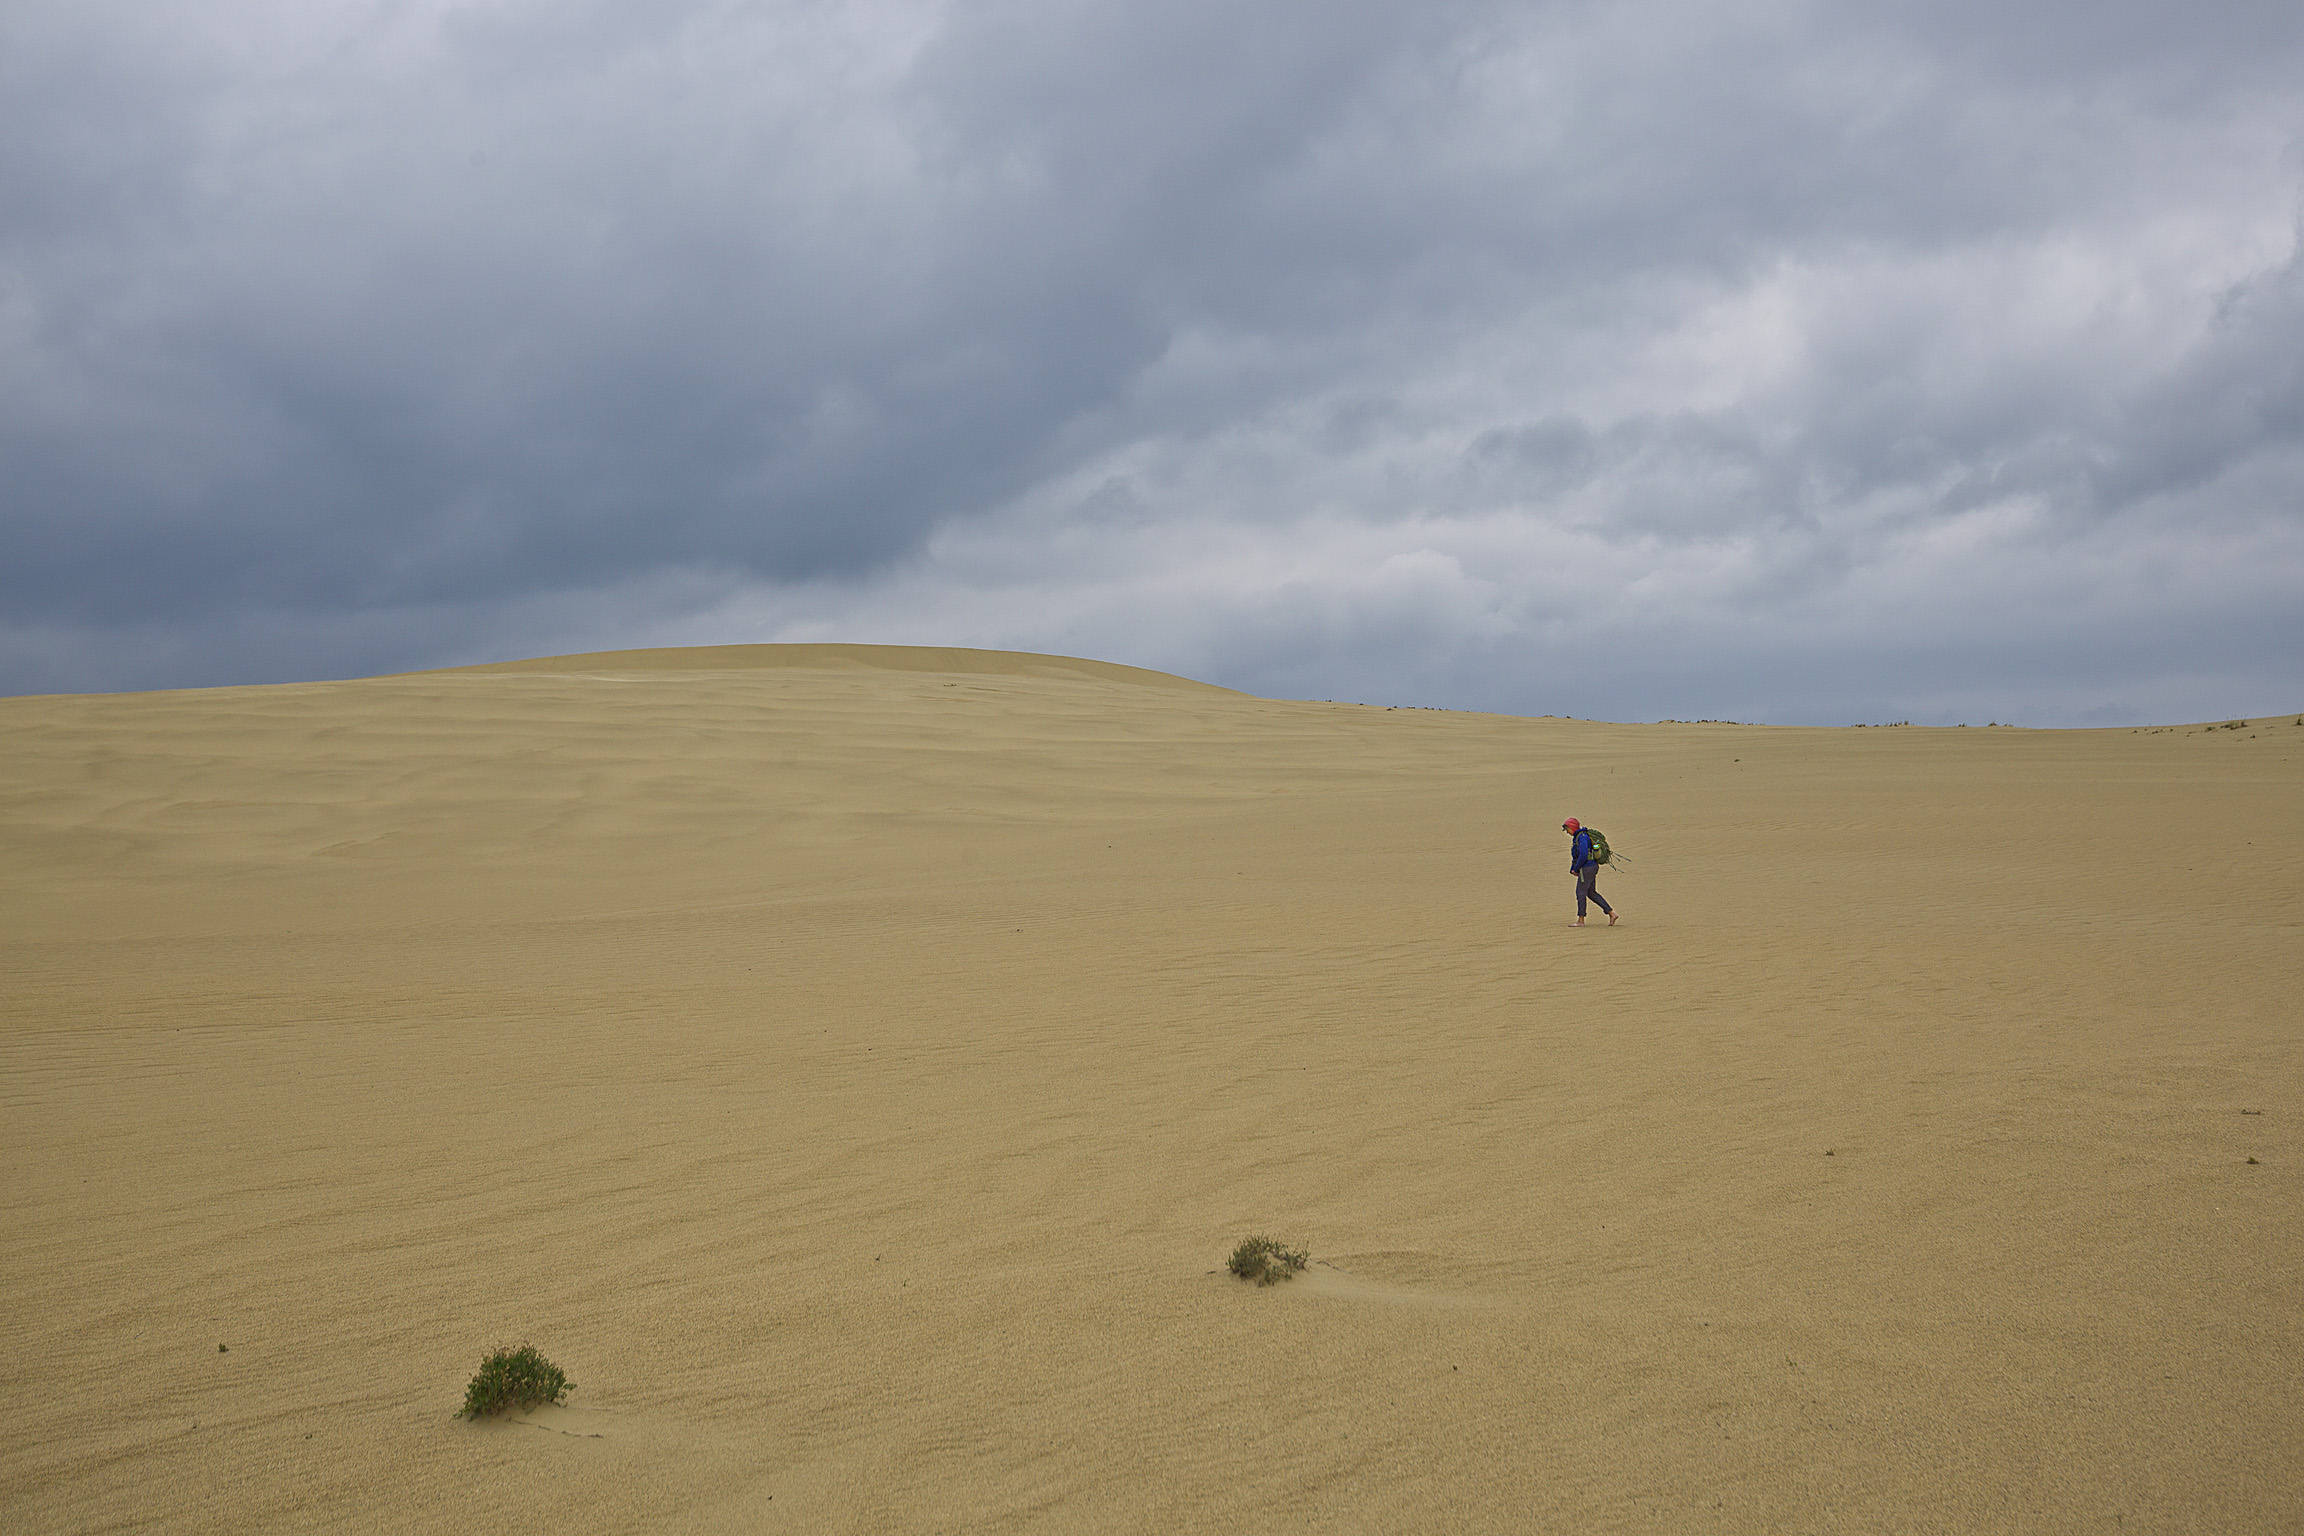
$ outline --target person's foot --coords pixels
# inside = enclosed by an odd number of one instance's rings
[[[1612,911],[1608,915],[1608,926],[1614,926],[1621,915]]]
[[[1571,922],[1566,925],[1572,928],[1580,928],[1585,926],[1585,920],[1580,918]]]

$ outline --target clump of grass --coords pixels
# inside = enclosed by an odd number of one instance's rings
[[[559,1402],[574,1386],[559,1368],[546,1359],[531,1345],[524,1343],[516,1349],[498,1347],[483,1360],[480,1371],[469,1384],[461,1414],[473,1418]]]
[[[1307,1266],[1308,1252],[1289,1249],[1279,1241],[1263,1236],[1251,1236],[1240,1243],[1230,1256],[1227,1267],[1235,1277],[1262,1285],[1269,1285],[1291,1278]]]

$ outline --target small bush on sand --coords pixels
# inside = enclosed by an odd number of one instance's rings
[[[479,1373],[470,1381],[461,1414],[475,1419],[516,1409],[524,1410],[548,1403],[557,1403],[574,1387],[561,1370],[543,1357],[533,1346],[524,1343],[516,1349],[498,1348],[485,1357]]]
[[[1254,1235],[1241,1242],[1231,1255],[1227,1267],[1235,1277],[1262,1285],[1270,1285],[1290,1278],[1307,1266],[1308,1252],[1289,1249],[1275,1239]]]

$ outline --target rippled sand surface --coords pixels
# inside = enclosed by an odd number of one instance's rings
[[[2304,733],[2294,718],[2148,732],[1631,726],[1262,700],[1125,668],[996,653],[781,646],[605,655],[348,683],[0,701],[0,1415],[0,1506],[9,1530],[972,1531],[2266,1531],[2304,1529]],[[480,1425],[451,1417],[485,1349],[526,1339],[578,1382],[567,1407]],[[1565,814],[1602,826],[1631,863],[1601,880],[1625,923],[1570,931]],[[1220,1272],[1251,1232],[1310,1248],[1302,1279],[1258,1290]]]

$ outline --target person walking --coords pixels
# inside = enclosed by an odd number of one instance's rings
[[[1576,893],[1577,916],[1571,927],[1585,927],[1587,901],[1597,904],[1606,915],[1610,926],[1615,925],[1619,917],[1608,901],[1597,892],[1596,881],[1599,863],[1594,854],[1591,833],[1582,827],[1578,819],[1571,817],[1562,824],[1563,830],[1571,835],[1571,872],[1577,880]]]

